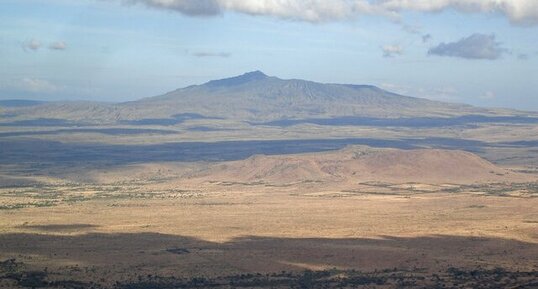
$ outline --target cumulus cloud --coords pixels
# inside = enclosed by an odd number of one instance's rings
[[[382,47],[383,57],[394,57],[394,56],[403,54],[403,48],[399,45],[386,45]]]
[[[511,22],[519,24],[538,24],[538,1],[533,0],[407,0],[281,0],[119,0],[127,4],[143,4],[150,7],[172,10],[190,16],[206,16],[217,15],[227,11],[231,11],[245,14],[270,16],[285,19],[315,22],[334,21],[354,18],[362,14],[369,14],[382,15],[393,18],[397,17],[401,11],[435,12],[451,9],[466,13],[478,13],[501,14],[508,18]]]
[[[22,43],[22,46],[23,50],[28,51],[37,51],[43,47],[43,46],[42,42],[36,39],[32,39]],[[54,50],[64,50],[68,47],[64,41],[55,41],[57,42],[52,42],[48,47],[49,49]]]
[[[168,9],[176,11],[186,15],[193,16],[207,16],[216,15],[221,13],[221,6],[217,0],[123,0],[122,2],[126,4],[134,4],[141,3],[146,5],[150,7],[157,8]]]
[[[373,12],[374,6],[363,0],[286,0],[177,0],[122,0],[123,3],[130,4],[140,3],[150,7],[168,9],[190,16],[206,16],[217,15],[227,11],[231,11],[244,14],[270,16],[284,19],[314,22],[320,22],[345,19],[354,17],[359,14]]]
[[[538,24],[538,1],[534,0],[417,0],[413,1],[409,0],[379,0],[374,2],[390,11],[400,11],[405,10],[425,12],[436,12],[451,9],[467,13],[498,13],[507,17],[511,22],[521,24]]]
[[[55,42],[54,42],[49,45],[49,49],[54,50],[65,50],[67,47],[66,43],[62,41],[57,41]]]
[[[506,49],[502,48],[500,43],[495,40],[495,35],[488,35],[475,33],[468,37],[463,38],[456,42],[444,43],[444,42],[432,48],[428,52],[429,55],[433,55],[464,58],[469,59],[485,59],[494,60],[500,58],[506,51]]]
[[[40,49],[42,45],[41,42],[35,39],[32,39],[23,43],[22,48],[26,51],[30,51],[28,50],[35,51],[36,51]]]

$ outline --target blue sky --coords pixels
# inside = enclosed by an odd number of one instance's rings
[[[130,0],[130,4],[120,0],[42,0],[0,0],[0,99],[23,98],[57,100],[123,101],[161,94],[180,87],[257,70],[283,78],[299,78],[322,82],[372,84],[403,94],[446,101],[470,103],[475,105],[538,110],[538,4],[521,0],[500,0],[506,5],[498,6],[494,0],[470,0],[481,4],[467,7],[458,0],[429,1],[439,3],[436,7],[409,5],[406,1],[388,0],[373,4],[365,0],[243,0],[202,0]],[[363,6],[350,6],[352,2]]]

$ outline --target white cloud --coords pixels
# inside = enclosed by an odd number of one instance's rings
[[[450,9],[454,9],[461,12],[472,13],[499,13],[505,16],[514,23],[523,24],[538,24],[538,1],[534,0],[378,0],[377,4],[390,11],[398,11],[405,10],[425,12],[435,12]]]
[[[220,0],[221,7],[225,9],[252,15],[266,15],[286,19],[299,20],[313,22],[321,22],[354,18],[361,14],[374,13],[377,7],[371,5],[366,1],[357,1],[335,0],[328,1],[324,0],[264,0],[258,1],[250,0]]]
[[[466,13],[477,13],[500,14],[508,18],[511,22],[519,24],[538,24],[538,1],[534,0],[119,0],[127,4],[141,3],[150,7],[173,10],[189,16],[206,16],[217,15],[227,11],[231,11],[245,14],[270,16],[284,19],[314,22],[336,21],[354,18],[364,14],[382,15],[396,19],[401,11],[436,12],[451,9]]]
[[[55,42],[54,42],[49,45],[49,49],[54,50],[65,50],[67,47],[66,43],[62,41],[57,41]]]
[[[123,3],[130,4],[140,3],[150,7],[174,10],[183,14],[191,16],[206,16],[217,15],[227,11],[231,11],[251,15],[257,15],[270,16],[284,19],[314,22],[321,22],[351,18],[363,13],[370,13],[376,7],[371,5],[366,1],[346,0],[237,0],[122,0]]]
[[[32,51],[36,51],[40,49],[42,45],[41,42],[35,39],[31,39],[31,40],[24,42],[22,46],[25,51],[32,50]]]
[[[382,47],[383,57],[392,57],[394,56],[403,54],[403,48],[399,45],[386,45]]]
[[[40,49],[43,45],[40,41],[34,38],[23,43],[22,44],[22,48],[26,51],[36,51]],[[51,43],[48,47],[49,49],[54,50],[64,50],[68,47],[64,41],[56,41]]]

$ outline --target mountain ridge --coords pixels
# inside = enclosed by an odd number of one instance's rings
[[[237,76],[220,79],[216,80],[212,80],[205,83],[203,84],[206,85],[211,86],[234,85],[242,84],[247,82],[261,80],[269,77],[269,76],[262,72],[258,70],[255,71],[247,72],[241,75]]]
[[[193,112],[221,117],[228,117],[249,120],[274,120],[282,118],[328,117],[345,116],[357,116],[395,117],[410,116],[424,114],[438,116],[446,116],[459,115],[463,112],[474,113],[488,113],[487,109],[476,108],[469,105],[448,103],[401,95],[387,91],[372,85],[321,83],[299,79],[283,79],[267,75],[260,71],[252,71],[238,76],[211,81],[198,85],[189,86],[172,91],[159,96],[145,98],[128,104],[132,109],[143,110],[153,105],[159,105],[172,109],[181,105],[191,108]]]

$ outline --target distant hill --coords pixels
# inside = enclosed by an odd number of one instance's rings
[[[40,105],[45,103],[45,101],[28,100],[20,99],[10,99],[6,100],[0,100],[0,107],[24,107],[35,106]]]
[[[241,121],[262,122],[313,118],[364,117],[387,118],[422,117],[450,117],[466,115],[495,115],[498,111],[479,108],[467,105],[441,102],[396,94],[371,85],[327,84],[297,79],[282,79],[266,75],[258,70],[234,77],[210,81],[206,83],[178,89],[160,96],[146,98],[136,101],[115,104],[88,102],[54,102],[29,106],[11,107],[10,113],[17,119],[65,119],[71,121],[100,124],[104,123],[170,125],[181,122],[186,119],[203,118],[232,119]],[[517,112],[505,110],[504,114],[512,115]]]
[[[350,147],[337,151],[275,156],[257,155],[244,160],[227,162],[212,166],[206,170],[192,176],[192,178],[208,181],[218,181],[248,183],[259,182],[278,184],[305,182],[334,182],[356,184],[360,182],[371,182],[410,183],[414,182],[435,184],[450,183],[458,184],[519,181],[524,180],[525,176],[500,168],[472,153],[455,150],[425,149],[408,150],[388,149],[376,149],[365,147]]]

